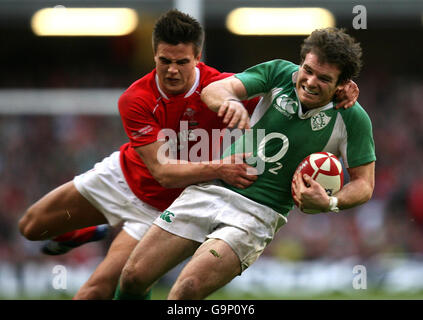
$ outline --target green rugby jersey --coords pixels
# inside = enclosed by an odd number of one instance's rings
[[[295,88],[296,78],[299,66],[285,60],[273,60],[252,67],[241,73],[235,75],[244,85],[250,98],[256,96],[263,96],[251,117],[251,130],[247,131],[224,152],[223,157],[236,153],[252,152],[252,156],[247,162],[258,168],[259,174],[258,178],[249,188],[241,189],[225,184],[226,187],[257,202],[265,205],[286,216],[293,206],[293,201],[291,193],[291,183],[294,172],[299,163],[312,152],[328,151],[342,158],[346,167],[356,167],[376,160],[371,121],[364,109],[357,102],[352,108],[336,110],[332,102],[324,106],[303,113]]]

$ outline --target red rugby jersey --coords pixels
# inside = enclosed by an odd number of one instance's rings
[[[134,194],[143,201],[160,210],[166,209],[178,196],[183,189],[177,188],[167,189],[163,187],[154,179],[134,148],[152,143],[157,141],[160,130],[167,128],[173,130],[178,133],[178,142],[183,147],[188,145],[188,150],[199,141],[200,137],[193,136],[192,131],[200,128],[206,130],[210,139],[209,147],[212,148],[212,129],[223,129],[224,127],[220,118],[203,103],[200,98],[201,90],[211,82],[232,75],[228,73],[221,73],[215,69],[208,66],[203,63],[199,63],[196,70],[196,80],[191,90],[183,94],[172,96],[168,96],[159,89],[155,70],[133,83],[121,96],[118,103],[120,113],[124,128],[130,141],[119,148],[121,152],[120,159],[122,169],[127,182]],[[248,104],[247,108],[251,110],[255,105],[256,101]],[[184,155],[189,153],[181,150],[182,160]],[[212,150],[209,151],[209,160],[212,156]]]

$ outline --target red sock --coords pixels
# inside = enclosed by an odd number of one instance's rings
[[[88,227],[68,232],[57,237],[52,240],[59,242],[76,241],[84,242],[88,240],[92,237],[95,232],[97,228],[97,226],[91,226],[93,227]]]

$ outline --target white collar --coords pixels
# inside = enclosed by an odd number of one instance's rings
[[[200,71],[198,67],[195,67],[195,73],[196,71],[195,80],[193,85],[190,89],[185,95],[184,98],[186,98],[193,94],[197,88],[199,84],[200,80]],[[155,78],[156,84],[159,92],[161,96],[168,100],[169,100],[169,98],[161,88],[160,89],[159,81],[157,73],[156,72]]]

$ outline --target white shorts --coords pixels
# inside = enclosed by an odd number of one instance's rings
[[[285,217],[268,207],[257,203],[216,183],[204,183],[187,187],[182,193],[162,215],[154,221],[154,224],[171,233],[197,242],[203,243],[207,238],[211,239],[215,238],[225,241],[239,257],[242,271],[249,267],[260,255],[282,225],[288,221]]]
[[[123,228],[129,235],[138,240],[140,240],[154,221],[162,212],[142,201],[132,192],[125,179],[120,164],[120,152],[118,151],[105,158],[100,162],[95,164],[94,168],[82,174],[75,177],[73,181],[78,191],[95,207],[105,216],[111,226],[115,226],[123,221]]]

